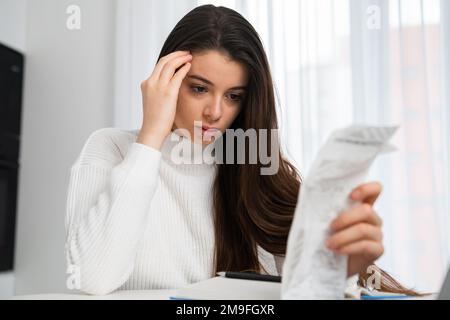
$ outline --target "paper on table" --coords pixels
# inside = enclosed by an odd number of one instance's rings
[[[364,182],[371,164],[378,155],[395,149],[387,143],[398,127],[380,127],[352,126],[334,132],[320,150],[307,176],[300,189],[298,202],[288,240],[286,258],[283,268],[282,289],[282,299],[343,299],[347,277],[347,257],[337,254],[326,248],[325,242],[330,233],[329,226],[334,218],[342,211],[355,204],[347,197],[353,189]]]
[[[281,284],[279,282],[275,282],[252,280],[228,278],[224,277],[215,277],[192,284],[191,284],[179,290],[171,299],[187,299],[226,300],[276,300],[280,299]]]

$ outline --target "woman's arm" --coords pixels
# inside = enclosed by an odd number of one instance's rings
[[[107,294],[121,286],[129,277],[133,269],[137,246],[146,225],[147,215],[156,186],[161,154],[156,150],[143,144],[132,143],[124,158],[112,138],[117,135],[117,129],[103,129],[93,133],[86,143],[76,163],[72,165],[68,193],[66,219],[66,257],[68,266],[76,266],[80,276],[80,290],[92,294]]]
[[[66,250],[69,267],[75,265],[81,276],[81,290],[95,294],[104,294],[115,290],[127,280],[133,270],[136,248],[146,226],[147,215],[156,186],[161,154],[159,150],[173,126],[180,86],[191,65],[192,56],[184,51],[176,51],[169,54],[159,60],[150,77],[141,84],[143,103],[143,123],[136,142],[133,143],[123,159],[119,149],[108,135],[112,129],[101,130],[93,134],[88,140],[76,164],[72,167],[68,198],[66,227],[67,233]]]

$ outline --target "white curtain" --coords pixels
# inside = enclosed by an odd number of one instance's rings
[[[186,13],[197,5],[196,0],[116,0],[117,9],[116,28],[115,72],[114,113],[114,126],[121,128],[137,129],[142,122],[142,111],[140,85],[142,81],[149,77],[155,65],[163,44],[168,35],[175,25]]]
[[[141,110],[139,84],[151,71],[164,40],[179,18],[195,6],[208,3],[227,6],[238,11],[249,20],[260,34],[268,54],[277,91],[283,141],[291,159],[305,175],[320,145],[333,129],[354,123],[402,126],[393,140],[399,151],[378,159],[369,178],[383,182],[384,191],[376,207],[384,222],[386,253],[377,263],[407,285],[422,290],[438,290],[448,265],[450,254],[450,199],[449,195],[450,105],[450,0],[288,0],[160,1],[125,1],[119,0],[118,20],[116,108],[116,126],[134,128],[139,127]]]

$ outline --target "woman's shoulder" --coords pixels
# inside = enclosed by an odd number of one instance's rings
[[[125,143],[129,144],[134,142],[137,136],[138,130],[128,130],[117,128],[111,127],[107,127],[96,130],[90,134],[86,142],[92,144],[97,144],[99,143],[103,145],[109,142],[121,143]]]
[[[90,165],[111,166],[111,167],[116,165],[123,160],[130,146],[136,141],[138,130],[126,130],[118,128],[108,127],[96,130],[89,135],[74,165]]]

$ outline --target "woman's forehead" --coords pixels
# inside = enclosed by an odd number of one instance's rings
[[[226,55],[217,51],[206,51],[208,52],[193,53],[192,65],[187,77],[192,76],[198,80],[204,79],[208,81],[211,86],[229,88],[243,86],[247,86],[248,76],[245,65],[231,59]]]

